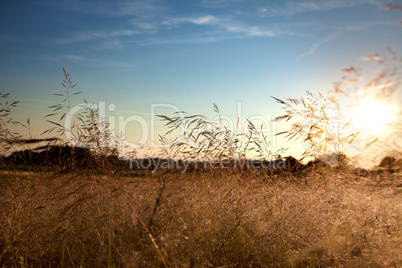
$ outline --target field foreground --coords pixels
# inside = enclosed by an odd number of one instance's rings
[[[402,267],[402,173],[375,172],[359,174],[351,172],[330,170],[323,172],[315,171],[302,175],[287,174],[271,175],[241,172],[189,173],[154,173],[138,172],[101,175],[79,172],[59,173],[0,171],[0,266],[11,267],[39,266],[47,267],[70,266],[90,267],[107,266],[140,267],[376,267]]]

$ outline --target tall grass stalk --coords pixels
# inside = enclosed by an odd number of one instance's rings
[[[174,159],[176,157],[188,160],[195,160],[204,159],[212,161],[220,161],[224,159],[233,160],[243,160],[249,157],[258,157],[261,159],[275,160],[279,153],[285,150],[282,148],[275,152],[271,152],[270,142],[262,130],[255,127],[251,121],[248,121],[246,133],[234,133],[234,130],[230,129],[222,123],[221,114],[218,106],[214,103],[214,110],[217,114],[219,121],[215,122],[208,120],[205,116],[199,115],[188,115],[182,111],[175,116],[159,115],[168,130],[161,139],[162,143],[167,143],[169,135],[176,134],[169,146],[169,152]],[[239,119],[236,127],[239,128]]]
[[[15,120],[10,116],[13,109],[16,108],[20,101],[9,101],[8,98],[10,93],[0,93],[0,159],[11,149],[11,145],[13,141],[20,139],[22,135],[16,131],[11,131],[10,128],[11,126],[20,125],[21,123]]]

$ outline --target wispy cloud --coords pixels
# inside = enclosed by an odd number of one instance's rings
[[[359,5],[365,5],[370,4],[374,5],[381,6],[381,0],[317,0],[315,1],[289,1],[283,4],[279,5],[275,3],[269,3],[265,5],[259,9],[260,15],[267,16],[287,16],[311,12],[325,11],[342,8],[351,7]]]
[[[40,59],[45,60],[53,61],[57,61],[64,60],[73,61],[78,62],[76,61],[85,62],[99,62],[99,60],[97,59],[93,59],[85,57],[85,56],[73,54],[64,54],[62,55],[55,56],[51,56],[45,55],[40,57]]]
[[[222,36],[218,36],[214,35],[215,36],[195,36],[177,37],[159,38],[155,37],[131,42],[134,44],[145,45],[153,45],[172,44],[193,44],[210,43],[217,42],[222,40],[226,38],[227,37]]]
[[[229,32],[240,33],[245,34],[245,36],[256,37],[273,37],[278,35],[281,34],[280,32],[268,29],[265,29],[259,26],[252,26],[237,24],[227,24],[229,25],[224,25],[224,27],[223,28]]]
[[[169,18],[162,22],[162,25],[172,26],[173,25],[177,25],[185,23],[189,23],[201,25],[212,24],[216,24],[223,20],[222,19],[212,15],[203,15],[205,16],[185,17]]]
[[[86,31],[73,34],[66,38],[61,38],[53,39],[52,42],[58,44],[68,44],[98,40],[102,41],[94,45],[94,50],[107,50],[120,49],[126,47],[128,43],[147,44],[186,43],[193,43],[197,40],[203,43],[208,42],[215,42],[226,38],[253,37],[271,37],[286,33],[277,29],[271,29],[267,26],[251,25],[245,23],[237,20],[230,16],[223,16],[219,17],[211,14],[204,14],[206,15],[179,17],[171,16],[148,22],[144,21],[132,20],[128,21],[134,29],[121,29],[109,31]],[[186,24],[192,24],[200,27],[196,30],[197,38],[192,34],[183,35],[182,33],[171,32],[170,30],[179,28]],[[167,41],[162,41],[157,37],[153,38],[149,38],[148,34],[153,34],[163,31],[171,36],[164,37]],[[219,37],[210,36],[213,30]]]
[[[118,29],[120,30],[115,30],[107,32],[108,31],[98,31],[100,32],[92,31],[88,31],[75,34],[67,38],[58,38],[53,40],[54,43],[63,44],[68,44],[72,43],[83,42],[99,39],[107,39],[115,37],[126,36],[141,34],[141,32],[137,30],[123,29]]]
[[[342,31],[359,31],[372,28],[372,27],[376,26],[387,25],[391,26],[395,25],[395,21],[391,19],[390,20],[372,21],[360,22],[346,25],[338,26],[334,27],[335,30]]]
[[[54,56],[44,55],[38,58],[41,59],[39,60],[66,62],[66,61],[76,63],[82,63],[91,64],[95,65],[99,67],[136,67],[136,65],[128,62],[104,60],[86,57],[81,55],[71,54],[63,54],[61,55]]]
[[[74,12],[94,15],[111,17],[116,16],[127,16],[146,17],[151,16],[153,17],[164,12],[168,9],[165,3],[159,0],[149,0],[145,1],[141,0],[130,0],[132,1],[118,0],[111,1],[105,0],[99,0],[95,3],[91,1],[73,0],[65,1],[43,0],[36,4],[49,7],[55,9]]]
[[[251,6],[247,0],[201,0],[196,3],[205,7],[213,7],[217,9],[201,9],[195,14],[190,13],[184,16],[167,3],[159,0],[139,1],[141,0],[127,1],[117,0],[113,2],[101,0],[95,7],[86,1],[70,0],[70,5],[48,2],[49,5],[59,8],[101,16],[115,16],[124,19],[123,24],[119,24],[120,29],[102,30],[90,30],[74,33],[67,37],[53,39],[53,43],[60,44],[66,44],[95,41],[91,43],[92,49],[97,50],[113,50],[122,49],[134,44],[143,44],[147,45],[154,44],[180,43],[185,44],[197,42],[203,43],[208,42],[216,42],[224,39],[256,37],[273,37],[285,35],[311,36],[316,35],[308,31],[301,31],[297,28],[319,27],[324,27],[320,21],[298,22],[293,20],[287,21],[292,15],[310,12],[315,12],[369,4],[378,4],[380,0],[321,0],[287,1],[261,2],[253,1]],[[331,38],[324,38],[310,47],[309,51],[298,57],[304,57],[315,53],[320,46],[332,40]],[[283,23],[272,24],[271,16],[284,16]],[[346,25],[346,27],[357,29],[370,26],[363,25]],[[191,33],[181,30],[190,24],[194,26]],[[346,29],[337,29],[333,27],[325,30],[343,32]],[[240,12],[234,12],[236,7],[248,7]],[[230,4],[231,10],[223,9]],[[249,13],[252,8],[254,13]]]
[[[249,25],[242,22],[236,20],[229,16],[225,17],[218,17],[213,15],[207,14],[209,15],[199,16],[195,17],[171,18],[163,22],[164,25],[170,25],[180,26],[180,24],[190,23],[201,26],[205,25],[214,26],[228,34],[235,33],[239,34],[243,34],[245,37],[249,36],[271,37],[283,33],[266,27],[262,27],[257,25]]]
[[[382,26],[387,25],[391,26],[396,24],[395,23],[391,18],[390,20],[355,22],[342,23],[341,20],[338,25],[332,26],[327,27],[329,31],[333,31],[333,33],[326,37],[313,44],[306,53],[304,53],[298,56],[299,59],[308,56],[312,55],[323,45],[330,42],[335,39],[339,38],[344,32],[363,31],[369,29],[371,29],[376,26]],[[308,10],[328,10],[343,7],[352,6],[365,3],[368,4],[373,4],[379,7],[379,8],[383,8],[383,4],[379,4],[377,0],[370,0],[363,2],[359,0],[355,0],[348,2],[340,1],[337,3],[330,1],[327,3],[318,2],[320,3],[318,4],[310,2],[303,2],[306,4],[302,7],[306,7],[305,11]],[[294,9],[300,11],[302,9]]]
[[[305,53],[302,54],[297,57],[299,59],[307,56],[312,55],[317,51],[320,46],[333,40],[340,37],[341,36],[341,32],[338,31],[333,33],[316,43],[311,46],[309,50]]]
[[[115,17],[122,18],[126,18],[127,24],[131,26],[129,30],[122,30],[125,31],[133,31],[132,34],[143,33],[154,33],[158,31],[155,26],[162,17],[169,13],[169,8],[166,3],[160,0],[149,0],[145,1],[141,0],[130,0],[132,1],[118,0],[111,1],[105,0],[96,1],[96,4],[90,1],[75,0],[65,1],[42,0],[40,4],[54,9],[79,13],[88,14],[95,17],[106,17],[111,18]],[[90,31],[82,35],[74,36],[72,40],[83,41],[90,39],[105,38],[118,35],[120,33]],[[64,41],[68,42],[68,41],[61,39],[62,43]]]
[[[208,8],[219,8],[226,7],[235,3],[247,2],[247,0],[202,0],[201,3],[202,6]]]
[[[43,0],[49,6],[60,9],[89,14],[96,16],[113,16],[126,18],[126,26],[120,24],[121,29],[109,30],[89,30],[71,34],[70,36],[51,39],[54,44],[67,44],[88,42],[97,40],[96,44],[91,44],[95,50],[109,50],[124,49],[129,43],[150,44],[150,40],[160,40],[160,37],[152,37],[148,36],[162,33],[167,42],[186,43],[192,43],[196,40],[203,42],[215,42],[226,38],[269,37],[273,37],[286,34],[293,34],[293,27],[269,24],[263,21],[250,20],[250,14],[246,14],[248,9],[241,12],[227,11],[216,14],[215,9],[203,14],[192,14],[185,16],[178,15],[176,10],[159,0],[139,1],[141,0],[127,1],[116,0],[112,2],[106,1],[100,1],[95,6],[88,2],[79,0],[70,0],[68,4],[61,2],[56,2],[48,0]],[[280,5],[286,7],[277,14],[288,14],[306,11],[332,8],[338,5],[338,1],[329,0],[317,2],[290,2]],[[246,0],[202,0],[197,3],[207,7],[223,7],[229,5],[237,7],[248,5]],[[200,26],[193,31],[199,36],[195,38],[187,32],[179,31],[186,23]],[[261,13],[273,12],[268,6],[259,9]],[[218,37],[211,36],[211,31],[216,33]],[[359,0],[348,0],[353,2]],[[339,2],[346,3],[343,0]]]

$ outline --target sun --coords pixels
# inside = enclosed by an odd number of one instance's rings
[[[364,100],[357,108],[355,116],[355,124],[361,129],[365,131],[369,134],[377,136],[386,134],[387,128],[394,119],[393,111],[391,106],[384,102],[376,101],[369,102]]]

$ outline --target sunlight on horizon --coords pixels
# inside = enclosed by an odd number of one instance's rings
[[[355,120],[355,124],[366,132],[370,135],[375,136],[381,135],[382,136],[386,136],[386,133],[385,133],[395,119],[394,113],[392,108],[393,107],[384,102],[378,101],[363,101],[356,109],[354,116]]]

